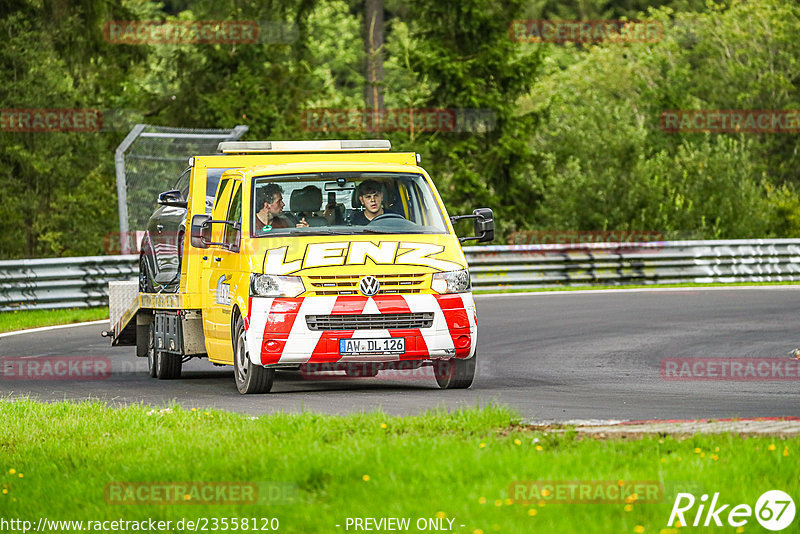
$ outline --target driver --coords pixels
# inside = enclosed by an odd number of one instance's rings
[[[359,186],[359,200],[364,207],[364,211],[355,211],[351,217],[351,225],[364,225],[368,224],[375,218],[384,214],[383,201],[383,195],[380,184],[376,180],[369,179],[362,182]]]

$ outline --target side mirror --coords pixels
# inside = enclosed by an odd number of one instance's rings
[[[210,215],[202,214],[197,214],[192,217],[191,232],[191,245],[196,248],[204,249],[213,246],[220,246],[236,252],[240,251],[239,250],[241,235],[241,225],[238,221],[216,220],[212,220]],[[212,231],[212,224],[215,223],[230,225],[234,232],[232,242],[215,242],[211,241]]]
[[[209,247],[211,234],[211,216],[204,214],[197,214],[192,217],[191,232],[191,245],[196,248],[204,249]]]
[[[171,191],[166,191],[159,194],[157,202],[161,205],[174,207],[187,208],[188,204],[187,200],[183,198],[182,193],[178,190],[169,190]]]
[[[457,221],[465,219],[474,219],[473,226],[475,237],[460,237],[459,240],[462,243],[471,240],[475,240],[480,243],[489,242],[493,241],[494,237],[494,224],[493,211],[489,208],[479,208],[474,210],[472,215],[466,215],[450,217],[451,223],[455,224]]]
[[[474,221],[474,232],[479,243],[490,242],[494,240],[494,221],[492,208],[477,208],[473,213],[476,217]]]

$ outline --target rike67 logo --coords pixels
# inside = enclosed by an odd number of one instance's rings
[[[739,504],[734,506],[720,501],[720,493],[714,493],[710,503],[708,494],[702,494],[698,501],[692,493],[680,493],[676,496],[667,526],[691,526],[695,527],[722,526],[725,522],[732,527],[743,527],[753,515],[761,526],[770,531],[780,531],[791,525],[795,517],[796,510],[794,500],[786,493],[779,490],[770,490],[762,494],[756,502],[754,508],[747,504]],[[696,504],[696,511],[692,511]]]

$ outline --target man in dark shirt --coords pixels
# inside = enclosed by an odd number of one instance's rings
[[[374,180],[368,179],[361,183],[358,190],[359,195],[359,199],[365,210],[354,212],[351,216],[351,225],[364,225],[368,224],[375,218],[385,213],[383,206],[383,195],[380,184]]]
[[[288,228],[292,225],[283,214],[283,208],[286,206],[282,199],[282,189],[277,183],[271,183],[259,190],[257,197],[258,204],[263,207],[255,214],[256,222],[255,226],[257,232],[269,231],[271,229]],[[309,227],[303,218],[295,227]]]

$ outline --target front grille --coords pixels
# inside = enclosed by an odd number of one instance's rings
[[[308,296],[355,295],[359,295],[358,284],[363,275],[333,275],[331,276],[309,276],[307,286],[313,294]],[[424,286],[425,274],[383,274],[375,276],[380,284],[380,288],[377,294],[409,294],[420,293]]]
[[[431,311],[420,313],[374,314],[313,315],[306,316],[306,322],[309,329],[313,331],[344,330],[377,330],[400,329],[416,329],[432,327],[434,315]]]

